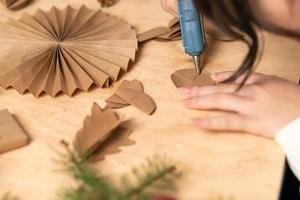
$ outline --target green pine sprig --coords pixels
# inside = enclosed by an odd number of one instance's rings
[[[87,158],[81,158],[69,148],[67,142],[62,142],[67,152],[63,158],[61,163],[63,164],[64,170],[66,172],[75,180],[78,186],[65,188],[61,193],[60,196],[62,200],[149,200],[154,196],[161,192],[171,191],[176,189],[175,184],[175,179],[178,178],[179,173],[174,165],[166,163],[163,159],[156,157],[152,159],[148,159],[145,163],[138,167],[134,168],[130,174],[123,176],[122,181],[121,188],[116,187],[109,181],[91,168],[91,161]]]

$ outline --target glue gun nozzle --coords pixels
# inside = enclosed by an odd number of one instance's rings
[[[203,67],[203,60],[201,56],[199,55],[195,55],[197,56],[193,56],[193,60],[195,68],[197,74],[200,75],[202,71]]]

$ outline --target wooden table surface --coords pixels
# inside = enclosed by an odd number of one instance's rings
[[[180,96],[169,78],[171,73],[180,68],[192,67],[190,59],[184,54],[180,41],[165,43],[152,41],[141,46],[138,52],[137,61],[131,66],[131,70],[120,79],[139,79],[143,84],[146,92],[152,96],[157,104],[157,110],[153,116],[147,116],[131,106],[117,111],[122,118],[133,120],[135,124],[134,131],[131,137],[136,141],[135,145],[122,148],[123,152],[109,156],[105,161],[97,164],[101,171],[111,175],[113,179],[128,171],[131,167],[143,162],[145,158],[157,154],[167,156],[178,163],[184,175],[178,182],[179,190],[177,195],[179,199],[186,200],[215,199],[220,196],[246,200],[261,199],[273,200],[277,198],[281,181],[284,157],[281,148],[273,141],[258,137],[235,133],[210,133],[199,130],[192,125],[190,119],[197,116],[205,116],[209,113],[188,110],[182,107]],[[89,114],[93,102],[97,102],[100,106],[105,106],[104,99],[111,95],[120,83],[120,80],[112,88],[104,89],[94,88],[89,92],[80,92],[71,98],[65,95],[54,98],[47,96],[35,98],[30,94],[21,95],[12,89],[6,90],[0,89],[0,109],[9,109],[15,116],[32,138],[31,144],[24,148],[0,155],[0,194],[9,191],[19,196],[23,200],[50,200],[55,199],[58,190],[69,182],[66,176],[56,171],[60,166],[53,161],[57,156],[53,149],[60,149],[59,140],[64,139],[71,142],[77,130],[81,128],[84,117]],[[292,39],[265,32],[265,51],[257,71],[278,75],[296,82],[299,78],[300,48],[299,42]],[[159,0],[119,0],[116,5],[105,10],[126,20],[140,32],[159,25],[165,25],[173,17],[161,10]],[[235,69],[241,61],[247,50],[246,46],[240,42],[218,42],[209,43],[209,62],[206,68],[214,72],[231,69]],[[8,16],[18,17],[25,12],[33,13],[37,8],[48,9],[54,5],[61,8],[69,4],[78,7],[83,4],[94,9],[101,7],[96,0],[35,0],[29,7],[16,12],[9,12],[1,6],[0,11],[0,20],[6,20]]]

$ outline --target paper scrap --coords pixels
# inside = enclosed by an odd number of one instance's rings
[[[154,101],[148,94],[144,93],[142,85],[139,81],[135,80],[130,81],[124,80],[114,94],[105,100],[106,101],[108,106],[115,109],[120,108],[122,108],[131,105],[135,106],[137,108],[147,114],[150,115],[155,111],[156,107],[156,105]]]
[[[74,142],[74,148],[80,157],[89,157],[93,160],[100,160],[104,159],[107,154],[116,153],[120,151],[119,147],[134,144],[135,142],[129,138],[132,131],[133,130],[123,125],[124,122],[119,119],[116,113],[111,110],[113,109],[106,107],[105,109],[101,109],[96,103],[94,103],[92,109],[91,115],[86,117],[84,121],[83,128],[77,132]]]
[[[195,70],[195,69],[190,68],[192,69],[181,69],[176,71],[171,75],[171,79],[176,87],[178,88],[183,87],[201,86],[208,85],[215,85],[216,83],[211,77],[211,73],[204,69],[200,75],[197,74]]]
[[[98,1],[101,5],[103,7],[107,7],[112,6],[115,2],[115,0],[98,0]]]
[[[100,10],[95,11],[91,10],[84,6],[76,9],[69,6],[62,10],[55,7],[46,12],[39,9],[33,16],[25,14],[20,20],[11,19],[5,24],[0,24],[0,85],[5,88],[12,87],[22,94],[28,91],[37,97],[44,93],[48,94],[54,97],[60,93],[64,93],[72,96],[77,89],[86,91],[93,85],[100,87],[108,87],[112,81],[116,81],[121,71],[127,71],[129,62],[134,61],[138,45],[135,31],[131,28],[129,24],[119,18],[106,14]]]
[[[26,6],[31,0],[0,0],[1,3],[6,7],[11,10],[17,10],[22,8]]]
[[[12,115],[10,114],[8,110],[1,110],[0,113],[0,153],[2,153],[22,147],[28,144],[29,142],[29,137],[20,126]]]

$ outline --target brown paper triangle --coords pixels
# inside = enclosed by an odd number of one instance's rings
[[[29,137],[23,130],[14,118],[8,111],[9,110],[1,110],[0,113],[0,153],[6,152],[27,145],[29,141]]]
[[[100,10],[94,11],[83,6],[76,10],[69,6],[62,10],[53,7],[47,12],[39,10],[32,16],[25,14],[20,20],[11,19],[5,24],[0,24],[0,85],[5,88],[10,87],[14,88],[22,94],[28,91],[35,96],[40,96],[43,92],[54,97],[61,92],[72,96],[76,89],[87,91],[93,85],[100,87],[106,87],[110,85],[112,81],[116,81],[121,71],[127,71],[129,62],[135,60],[135,55],[137,48],[137,39],[135,31],[130,26],[130,25],[122,20],[104,13]]]
[[[5,5],[8,9],[13,10],[17,10],[22,8],[26,6],[31,0],[0,0],[1,3]]]
[[[176,71],[171,75],[171,79],[176,87],[178,88],[183,87],[200,86],[209,85],[213,85],[217,83],[211,78],[211,73],[206,70],[203,70],[201,74],[199,76],[196,72],[195,69],[181,69]]]
[[[135,80],[129,81],[125,80],[116,91],[113,95],[106,99],[107,105],[108,106],[115,109],[125,107],[129,105],[132,105],[136,107],[140,110],[149,115],[150,115],[155,111],[156,107],[155,103],[151,97],[148,94],[144,93],[142,85],[139,81]]]
[[[133,131],[129,128],[122,126],[122,122],[114,112],[109,108],[101,109],[98,105],[94,103],[92,109],[91,116],[87,116],[84,121],[83,128],[77,132],[74,142],[74,147],[76,151],[80,157],[85,157],[87,156],[97,160],[102,159],[108,154],[115,153],[120,151],[119,147],[121,146],[130,145],[135,143],[133,140],[129,139],[130,133]]]

